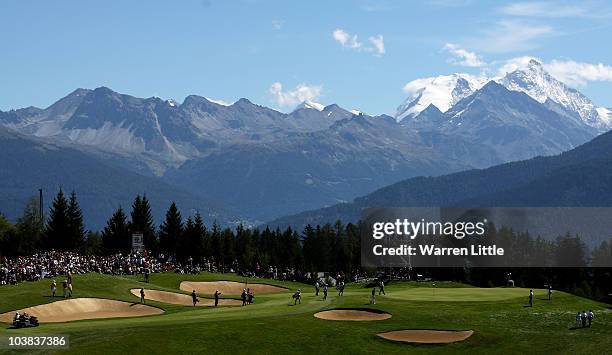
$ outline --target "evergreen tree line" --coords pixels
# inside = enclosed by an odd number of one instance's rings
[[[0,216],[0,250],[0,254],[7,255],[28,255],[41,250],[55,249],[62,250],[80,250],[86,244],[87,236],[84,226],[83,215],[78,203],[76,192],[72,192],[68,198],[60,188],[50,209],[49,218],[45,224],[45,217],[40,215],[37,198],[32,198],[26,206],[22,215],[14,226]]]
[[[128,214],[121,206],[112,214],[101,233],[84,231],[83,216],[74,191],[67,198],[61,188],[53,201],[47,220],[38,212],[38,199],[32,199],[15,225],[0,216],[0,256],[27,255],[50,249],[76,251],[87,254],[99,254],[130,253],[133,233],[143,233],[146,249],[156,254],[175,255],[178,261],[185,262],[190,258],[195,262],[214,261],[220,268],[246,271],[267,270],[268,266],[291,268],[304,272],[311,271],[342,272],[349,276],[362,272],[360,265],[360,238],[359,225],[338,223],[319,226],[307,226],[300,232],[291,229],[247,228],[239,225],[235,228],[222,228],[214,222],[208,229],[199,213],[184,219],[175,203],[171,204],[161,225],[156,228],[147,196],[137,195]],[[532,267],[517,268],[510,265],[493,268],[472,267],[456,268],[415,268],[406,273],[412,276],[422,274],[436,279],[462,281],[481,286],[499,286],[505,284],[505,275],[510,271],[517,280],[517,286],[539,287],[551,282],[556,288],[591,297],[597,297],[612,292],[612,269],[608,267],[591,268],[586,266],[607,266],[612,256],[612,242],[605,241],[589,253],[579,237],[567,235],[551,240],[516,232],[503,227],[497,230],[490,227],[488,237],[511,254],[512,265],[529,265],[530,261],[537,260],[537,265],[552,265],[556,259],[567,260],[572,257],[572,264],[585,266],[572,268]],[[402,271],[388,269],[388,274],[397,274]]]

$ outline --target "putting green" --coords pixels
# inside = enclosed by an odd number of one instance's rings
[[[521,288],[427,288],[419,288],[402,289],[397,291],[389,290],[386,297],[395,299],[419,301],[461,302],[477,302],[498,301],[519,298],[523,298],[528,301],[529,289]],[[547,291],[542,289],[534,289],[535,301],[539,298],[547,297]]]

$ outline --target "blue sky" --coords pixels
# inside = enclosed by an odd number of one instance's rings
[[[179,1],[59,1],[3,0],[0,4],[0,110],[30,106],[45,107],[78,87],[89,88],[107,86],[116,91],[140,97],[156,96],[181,102],[189,93],[231,102],[243,96],[256,103],[288,111],[306,97],[325,104],[336,103],[348,109],[358,109],[373,114],[393,112],[406,96],[402,89],[407,82],[422,77],[461,72],[494,76],[501,68],[526,56],[537,57],[561,79],[589,96],[598,105],[612,107],[612,6],[603,2],[481,2],[465,0],[438,0],[424,3],[410,1],[268,1],[246,0],[227,1],[207,0]]]

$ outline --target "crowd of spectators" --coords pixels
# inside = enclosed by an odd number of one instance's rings
[[[201,264],[190,257],[183,263],[178,262],[174,256],[166,256],[162,254],[154,256],[147,252],[127,254],[117,254],[106,256],[84,255],[72,252],[49,251],[28,256],[23,256],[11,258],[6,257],[0,258],[0,285],[7,285],[27,281],[35,281],[46,278],[88,273],[98,273],[110,275],[127,275],[144,274],[146,278],[150,273],[168,272],[197,274],[201,271],[214,272],[234,272],[246,277],[261,277],[287,281],[301,281],[305,282],[316,279],[317,275],[310,273],[305,273],[292,268],[279,268],[272,266],[264,268],[257,263],[250,269],[246,270],[240,267],[236,260],[230,265],[223,265],[216,262],[212,259],[203,259]]]
[[[32,281],[69,274],[81,274],[91,272],[113,275],[130,275],[148,272],[147,273],[183,270],[179,264],[175,262],[173,258],[167,258],[162,255],[154,257],[147,253],[121,254],[106,256],[88,256],[70,252],[51,251],[28,256],[24,256],[13,258],[1,258],[0,263],[0,285],[13,284],[24,281]]]

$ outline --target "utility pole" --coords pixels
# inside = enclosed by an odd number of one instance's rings
[[[43,188],[39,189],[39,216],[41,228],[43,226],[44,222],[43,214],[44,210],[43,205]]]

